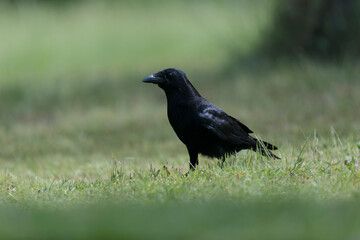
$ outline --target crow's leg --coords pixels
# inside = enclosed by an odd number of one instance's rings
[[[198,152],[193,150],[193,149],[186,148],[188,149],[189,156],[190,158],[190,162],[189,166],[190,170],[194,171],[198,164]]]
[[[224,165],[225,160],[225,156],[223,156],[221,160],[221,163],[220,166],[222,170]]]

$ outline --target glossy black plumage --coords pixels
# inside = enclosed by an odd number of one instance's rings
[[[275,150],[278,148],[268,142],[261,142],[249,135],[252,131],[246,126],[234,118],[225,113],[222,109],[204,99],[197,91],[189,81],[183,72],[174,68],[169,68],[152,75],[150,75],[143,79],[143,82],[154,83],[164,90],[167,100],[167,108],[168,118],[170,123],[178,137],[186,146],[188,150],[190,158],[190,169],[194,169],[198,164],[198,154],[200,153],[209,157],[213,157],[224,160],[227,155],[237,152],[243,149],[260,150],[262,154],[270,156],[274,158],[279,158],[268,150]]]

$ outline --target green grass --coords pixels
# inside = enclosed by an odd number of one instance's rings
[[[176,235],[178,239],[256,238],[263,239],[352,239],[359,236],[358,226],[359,174],[357,165],[360,157],[360,110],[359,62],[326,63],[303,59],[293,61],[275,60],[270,64],[235,61],[239,55],[246,56],[261,40],[261,36],[271,12],[269,3],[245,1],[237,3],[226,1],[221,4],[214,1],[192,3],[170,2],[160,4],[124,3],[111,5],[92,3],[60,8],[41,6],[20,6],[19,10],[0,8],[0,239],[42,238],[61,239],[117,238],[142,239],[169,239]],[[167,67],[182,68],[203,96],[246,124],[263,139],[274,143],[280,147],[281,160],[276,161],[245,151],[227,159],[227,164],[222,171],[215,160],[200,157],[200,169],[186,177],[188,158],[186,149],[173,132],[166,117],[166,103],[164,93],[157,87],[140,83],[144,76]]]
[[[135,239],[168,239],[174,237],[180,239],[217,239],[221,237],[236,239],[240,237],[263,239],[349,239],[359,236],[359,206],[358,208],[360,172],[355,164],[359,158],[360,147],[351,138],[341,141],[335,136],[327,141],[322,141],[315,137],[310,138],[301,155],[301,149],[283,148],[282,161],[275,161],[252,154],[243,154],[233,159],[228,159],[228,163],[222,171],[214,161],[201,162],[201,168],[185,177],[184,173],[188,170],[180,165],[182,160],[172,159],[162,167],[123,166],[122,162],[115,162],[97,157],[85,163],[75,159],[58,159],[54,158],[43,161],[33,169],[23,162],[14,170],[1,173],[2,191],[2,207],[0,211],[0,233],[5,238],[97,239],[107,237],[112,239],[117,237]]]
[[[166,3],[147,4],[143,3],[133,4],[128,3],[109,5],[98,3],[81,4],[73,7],[56,9],[43,6],[31,7],[21,7],[16,11],[2,6],[0,13],[0,32],[1,36],[0,59],[0,81],[17,81],[22,80],[41,81],[75,79],[103,75],[117,77],[126,73],[154,70],[161,66],[178,66],[184,68],[195,69],[205,65],[213,67],[226,60],[229,48],[234,46],[235,40],[237,49],[244,51],[253,45],[259,34],[261,27],[266,20],[266,4],[251,4],[249,0],[242,3],[227,1],[221,4],[215,1],[192,3],[193,4],[177,1]]]
[[[187,203],[155,205],[131,205],[126,207],[118,205],[88,208],[68,209],[60,211],[56,210],[46,211],[39,209],[28,212],[10,208],[0,212],[7,219],[1,220],[0,230],[5,238],[34,239],[153,239],[237,239],[241,238],[252,239],[352,239],[358,237],[359,233],[358,224],[359,205],[352,202],[331,205],[321,204],[304,204],[294,200],[293,202],[281,203],[267,203],[255,201],[249,204],[233,204],[226,202],[217,202],[210,204]]]
[[[159,163],[138,165],[133,164],[129,165],[125,161],[95,155],[86,159],[62,156],[42,157],[37,160],[23,160],[16,168],[14,163],[9,163],[1,178],[3,195],[2,202],[33,206],[70,206],[76,203],[95,203],[99,201],[120,201],[136,203],[157,203],[190,201],[194,200],[202,202],[225,199],[234,203],[249,202],[256,199],[270,201],[277,198],[283,201],[294,199],[321,201],[349,200],[358,198],[359,184],[359,173],[356,164],[359,157],[359,148],[352,138],[343,142],[335,136],[329,141],[322,141],[314,137],[303,148],[282,147],[282,160],[276,161],[250,153],[243,153],[236,157],[229,158],[226,166],[223,170],[218,167],[216,161],[202,159],[200,168],[186,178],[187,166],[185,157],[177,159],[170,159],[161,166]]]

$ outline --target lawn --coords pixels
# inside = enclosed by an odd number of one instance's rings
[[[67,7],[54,7],[39,5],[19,5],[16,9],[0,6],[0,239],[97,239],[101,238],[154,239],[217,239],[221,237],[231,239],[247,238],[270,239],[355,239],[359,237],[360,209],[357,203],[359,199],[360,123],[360,62],[356,60],[344,60],[340,62],[326,62],[307,59],[260,61],[246,61],[247,57],[261,41],[271,15],[271,1],[184,2],[172,1],[165,3],[160,1],[131,3],[84,3]],[[188,160],[186,149],[176,136],[167,121],[165,94],[156,86],[141,83],[142,77],[168,67],[176,67],[185,71],[193,84],[203,96],[246,124],[260,137],[279,146],[280,160],[273,160],[245,150],[228,159],[224,169],[220,169],[216,160],[200,157],[200,168],[187,176]]]

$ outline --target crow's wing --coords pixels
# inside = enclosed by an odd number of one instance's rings
[[[254,144],[254,139],[248,135],[253,132],[247,127],[234,118],[228,115],[222,110],[216,106],[211,104],[212,105],[202,106],[200,109],[199,116],[201,121],[201,125],[213,134],[221,139],[229,142],[233,144]]]

